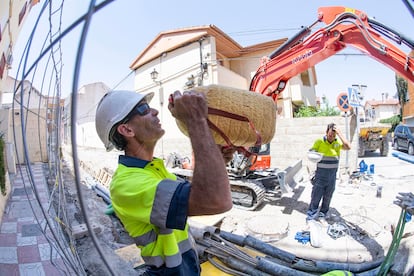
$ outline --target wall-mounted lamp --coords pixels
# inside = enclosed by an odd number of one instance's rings
[[[164,96],[163,89],[161,81],[159,81],[157,80],[159,75],[155,68],[154,69],[150,74],[152,80],[158,85],[159,85],[159,97],[160,105],[162,106],[164,102]]]
[[[154,69],[150,74],[151,78],[154,82],[157,82],[158,77],[159,73],[157,72],[155,68]]]

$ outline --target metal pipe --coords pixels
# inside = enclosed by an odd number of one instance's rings
[[[210,238],[213,234],[217,234],[220,232],[219,228],[213,226],[209,226],[205,225],[193,220],[189,219],[188,221],[190,228],[191,235],[193,236],[196,241],[198,240],[202,240],[208,238]]]

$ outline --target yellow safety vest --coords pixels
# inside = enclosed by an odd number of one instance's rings
[[[112,203],[115,212],[118,217],[131,237],[133,237],[137,245],[141,250],[141,254],[146,264],[158,267],[164,265],[167,267],[175,267],[181,264],[181,255],[192,248],[188,233],[188,225],[182,230],[166,228],[166,223],[169,206],[175,191],[179,184],[175,175],[168,172],[164,167],[163,160],[155,158],[143,168],[135,167],[128,167],[120,163],[111,181],[110,191]]]

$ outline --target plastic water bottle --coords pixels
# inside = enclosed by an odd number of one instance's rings
[[[372,163],[369,167],[369,172],[370,174],[374,174],[375,172],[375,165],[373,164]]]

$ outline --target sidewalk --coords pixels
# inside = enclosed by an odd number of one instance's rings
[[[26,166],[18,166],[16,175],[10,175],[11,189],[10,196],[7,203],[1,224],[0,233],[0,275],[61,275],[68,274],[62,259],[50,245],[50,230],[44,227],[46,223],[41,209],[35,197],[35,194],[30,183]],[[30,166],[32,171],[36,188],[38,192],[40,200],[45,206],[49,203],[47,186],[41,162]]]

